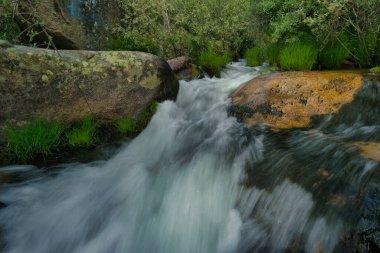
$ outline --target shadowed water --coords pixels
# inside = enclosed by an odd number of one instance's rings
[[[315,129],[284,131],[273,131],[263,126],[251,130],[227,115],[228,95],[242,84],[258,74],[257,69],[245,67],[238,62],[228,66],[221,79],[207,78],[186,83],[182,81],[176,102],[168,101],[162,102],[147,128],[109,161],[101,161],[88,164],[70,164],[60,166],[60,172],[47,175],[36,174],[24,182],[1,186],[0,200],[9,206],[0,210],[0,223],[5,244],[4,252],[16,253],[21,252],[78,252],[180,253],[311,252],[349,252],[344,238],[357,229],[368,211],[371,216],[372,207],[377,205],[376,198],[367,198],[376,188],[378,163],[360,156],[357,149],[346,142],[347,134],[341,135],[342,122],[327,127],[336,117],[324,117]],[[30,173],[38,169],[31,167],[7,167],[6,170],[16,169]],[[351,131],[359,131],[364,127],[378,127],[369,125],[366,120]],[[375,221],[365,218],[369,223]],[[370,203],[367,209],[366,200]]]

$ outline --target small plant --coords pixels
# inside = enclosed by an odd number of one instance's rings
[[[75,147],[85,147],[89,146],[93,143],[95,135],[96,130],[98,126],[98,125],[92,118],[88,117],[86,117],[79,126],[75,127],[65,134],[69,145]]]
[[[334,42],[329,44],[320,52],[319,57],[319,61],[323,69],[340,69],[345,60],[349,55],[349,53],[347,50],[341,43],[337,42]]]
[[[115,125],[119,131],[120,132],[123,134],[131,133],[136,131],[137,129],[137,122],[134,118],[130,117],[128,117],[126,118],[120,119],[115,122]]]
[[[49,122],[42,120],[34,120],[22,126],[8,126],[5,130],[6,137],[8,141],[8,147],[11,153],[12,153],[19,159],[23,161],[33,160],[40,155],[46,157],[51,151],[59,142],[62,132],[62,128],[59,122]]]
[[[376,66],[378,67],[374,67],[370,69],[370,72],[375,73],[380,73],[380,66]]]
[[[311,70],[315,63],[316,63],[318,52],[315,46],[310,43],[300,42],[296,42],[284,48],[280,55],[280,65],[283,70]]]
[[[262,64],[265,60],[265,53],[262,47],[256,47],[247,50],[244,55],[244,57],[246,61],[247,66],[255,67],[256,66],[261,66]]]
[[[220,77],[220,69],[227,64],[230,60],[229,56],[227,54],[219,55],[211,50],[207,50],[202,52],[199,57],[198,63],[209,75],[213,76]]]

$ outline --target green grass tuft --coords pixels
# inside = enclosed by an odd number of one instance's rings
[[[278,67],[279,65],[279,56],[280,56],[283,45],[279,43],[272,43],[274,44],[270,44],[265,47],[265,57],[271,67],[272,66]]]
[[[93,144],[96,130],[98,127],[98,125],[92,118],[88,117],[82,121],[81,125],[75,127],[65,134],[69,145],[75,147],[85,147],[89,146]]]
[[[378,67],[374,67],[370,69],[370,72],[375,73],[380,73],[380,66],[376,66]]]
[[[137,125],[138,125],[138,129],[142,129],[141,130],[146,127],[149,122],[154,114],[156,113],[158,105],[158,102],[154,100],[153,100],[145,110],[139,115]]]
[[[263,48],[259,47],[255,47],[247,50],[244,55],[244,57],[246,61],[247,66],[255,67],[256,66],[261,66],[265,60],[265,52]]]
[[[199,57],[198,63],[209,75],[213,76],[220,77],[220,69],[227,64],[230,60],[228,54],[219,55],[212,51],[212,50],[209,50],[202,52]]]
[[[297,42],[287,46],[283,49],[280,55],[280,65],[283,70],[311,70],[316,62],[318,54],[318,51],[315,46],[309,43],[301,42]]]
[[[35,159],[39,155],[46,157],[51,151],[59,142],[62,131],[63,131],[60,123],[56,122],[49,122],[42,120],[34,120],[22,126],[8,126],[5,130],[6,137],[8,141],[8,147],[11,153],[12,153],[19,159],[23,161],[27,161]]]
[[[349,52],[338,42],[328,44],[320,53],[319,56],[319,61],[323,69],[340,69],[345,60],[349,55]]]
[[[119,131],[120,132],[123,134],[132,133],[137,131],[137,127],[138,127],[136,119],[135,119],[131,117],[127,117],[127,118],[120,119],[115,122],[115,125]]]

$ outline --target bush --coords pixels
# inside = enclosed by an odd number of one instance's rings
[[[315,46],[309,43],[300,42],[296,42],[284,48],[280,55],[280,65],[283,70],[311,70],[315,63],[316,63],[318,52]]]
[[[327,69],[340,69],[345,60],[349,55],[349,53],[346,48],[344,48],[342,44],[336,41],[337,42],[330,43],[320,52],[319,57],[319,64],[320,62],[322,68]]]
[[[112,39],[108,42],[107,49],[112,50],[120,50],[135,51],[148,52],[146,53],[156,54],[158,53],[158,49],[154,42],[148,39],[137,34],[131,34],[133,33],[126,35],[122,36],[124,37],[114,38]]]
[[[94,120],[89,117],[86,117],[79,126],[75,127],[65,134],[69,145],[73,146],[74,147],[84,147],[89,146],[93,143],[95,135],[96,130],[98,126],[98,125]]]
[[[244,57],[246,61],[247,66],[255,67],[256,66],[261,66],[262,64],[265,60],[265,56],[263,48],[259,47],[255,47],[247,50],[244,55]]]
[[[130,117],[128,117],[126,118],[120,119],[115,122],[115,125],[119,131],[120,132],[123,134],[131,133],[136,131],[137,129],[137,122],[134,118]]]
[[[212,51],[212,50],[208,50],[202,52],[199,57],[198,63],[209,75],[213,76],[220,77],[220,69],[227,64],[230,60],[229,56],[227,54],[219,55]]]
[[[59,122],[54,122],[50,123],[43,120],[34,120],[22,126],[8,126],[5,130],[6,137],[8,141],[8,147],[11,152],[19,159],[23,161],[31,160],[36,158],[36,156],[42,155],[43,157],[47,156],[59,141],[62,133],[62,128]]]

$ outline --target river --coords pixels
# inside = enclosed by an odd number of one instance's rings
[[[379,164],[360,155],[357,148],[349,143],[356,141],[380,141],[379,109],[369,110],[368,101],[372,101],[371,107],[380,108],[377,94],[373,99],[374,88],[378,93],[380,84],[368,83],[350,108],[344,108],[339,115],[318,118],[310,129],[278,131],[262,125],[252,128],[238,122],[227,113],[230,102],[229,94],[241,85],[259,74],[260,69],[247,67],[240,62],[228,65],[221,78],[207,78],[180,83],[180,89],[176,100],[159,103],[158,110],[145,130],[122,148],[111,159],[84,164],[62,164],[58,173],[45,174],[30,166],[13,166],[0,169],[27,171],[29,178],[20,182],[1,186],[0,201],[6,203],[7,207],[0,209],[0,227],[4,243],[3,252],[12,253],[88,253],[250,253],[304,252],[311,253],[355,251],[362,243],[357,235],[361,228],[365,230],[378,225],[377,209],[380,205],[379,194]]]

